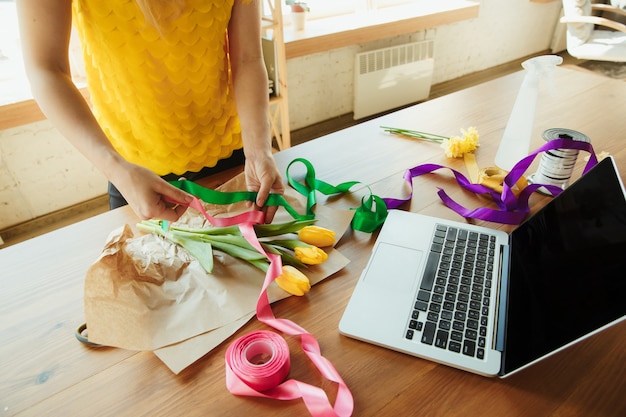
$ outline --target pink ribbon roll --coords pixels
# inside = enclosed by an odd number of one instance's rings
[[[227,350],[225,356],[227,385],[232,385],[236,379],[244,383],[254,390],[263,392],[276,387],[285,380],[290,370],[290,358],[288,345],[282,337],[274,332],[261,330],[250,333],[234,341]]]
[[[286,341],[276,333],[265,331],[252,332],[232,343],[226,351],[226,384],[230,392],[236,395],[261,397],[282,400],[302,399],[313,417],[347,417],[352,415],[354,404],[351,392],[331,362],[322,356],[319,345],[315,337],[296,324],[288,320],[275,317],[272,311],[266,289],[282,272],[282,261],[279,255],[265,252],[255,233],[254,224],[264,223],[264,212],[255,210],[232,217],[224,218],[214,218],[207,213],[197,197],[188,206],[198,210],[215,226],[227,226],[237,224],[244,238],[260,253],[266,256],[270,263],[256,306],[257,318],[267,325],[286,334],[299,337],[302,349],[324,377],[337,384],[337,393],[334,406],[330,402],[324,390],[297,380],[285,380],[290,370],[289,350]],[[169,222],[164,221],[162,226],[169,229]]]
[[[324,390],[320,388],[297,380],[291,379],[285,381],[272,388],[262,391],[253,388],[242,379],[238,377],[232,372],[226,371],[227,387],[231,393],[237,395],[270,398],[281,400],[290,400],[301,398],[313,417],[347,417],[352,415],[354,403],[352,395],[346,384],[330,361],[322,356],[319,345],[315,337],[295,323],[289,320],[275,317],[272,311],[267,293],[267,288],[282,271],[282,261],[279,255],[266,253],[257,238],[252,223],[240,223],[239,227],[246,240],[261,253],[265,254],[270,261],[270,266],[266,274],[262,289],[257,302],[257,318],[267,325],[285,334],[299,337],[301,346],[305,353],[324,377],[337,384],[337,392],[334,407],[330,402]]]

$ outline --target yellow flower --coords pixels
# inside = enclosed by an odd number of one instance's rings
[[[456,136],[448,139],[444,139],[440,146],[444,149],[447,158],[457,158],[461,157],[465,154],[473,151],[479,147],[478,133],[475,127],[471,127],[466,130],[462,129],[463,138]]]
[[[315,265],[320,264],[324,262],[329,258],[326,252],[315,246],[311,245],[309,246],[299,246],[294,248],[294,252],[297,259],[301,262],[308,265]]]
[[[469,127],[467,130],[463,129],[461,129],[465,142],[469,144],[469,146],[474,148],[475,149],[479,147],[479,136],[476,128],[474,127]]]
[[[325,247],[334,245],[335,241],[335,232],[331,230],[318,226],[306,226],[298,232],[298,238],[303,242],[320,247]]]
[[[450,137],[413,130],[395,128],[382,126],[386,131],[396,135],[438,143],[444,149],[445,153],[448,158],[456,158],[463,157],[465,154],[473,151],[479,147],[479,136],[476,127],[469,127],[467,130],[461,129],[463,136],[462,138],[458,136]]]
[[[308,277],[294,267],[285,264],[282,268],[282,272],[275,280],[278,286],[285,291],[293,295],[302,296],[310,290],[311,286]]]

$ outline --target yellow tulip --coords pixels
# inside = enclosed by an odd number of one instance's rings
[[[287,265],[283,265],[282,272],[275,280],[278,286],[285,291],[293,295],[302,296],[310,290],[311,286],[308,277],[294,267]]]
[[[334,245],[335,241],[335,232],[331,230],[318,226],[305,226],[298,232],[298,236],[300,240],[306,243],[320,247],[325,247]]]
[[[303,246],[295,247],[294,251],[296,258],[301,262],[308,265],[315,265],[320,264],[324,262],[329,258],[326,252],[319,248],[311,245],[312,246]]]

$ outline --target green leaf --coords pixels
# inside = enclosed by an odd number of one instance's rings
[[[283,247],[277,245],[266,243],[262,243],[262,244],[267,253],[268,252],[280,255],[282,260],[283,264],[291,265],[295,267],[302,268],[308,268],[308,266],[300,261],[295,257],[294,253],[290,251]]]
[[[258,238],[264,237],[277,236],[284,234],[297,232],[306,226],[314,224],[317,221],[313,219],[314,220],[296,220],[288,222],[283,223],[271,224],[265,224],[255,225],[254,228]]]
[[[308,244],[297,239],[287,239],[281,240],[277,239],[271,241],[271,244],[280,246],[293,250],[297,247],[312,247],[313,245]]]
[[[173,226],[172,229],[177,230],[185,231],[187,232],[205,235],[227,235],[225,234],[234,235],[241,235],[240,228],[236,225],[232,225],[234,226],[222,227],[194,228],[187,228],[179,226]]]
[[[266,260],[250,260],[249,263],[256,267],[260,269],[264,272],[267,272],[269,268],[269,262],[266,258]]]
[[[198,240],[198,239],[181,236],[173,234],[165,237],[174,243],[179,245],[185,249],[190,255],[197,259],[200,264],[208,273],[212,272],[214,265],[213,252],[211,244]]]
[[[205,235],[201,237],[202,240],[213,244],[222,243],[238,246],[245,249],[256,251],[256,250],[245,238],[241,236],[229,235]]]
[[[222,251],[234,257],[242,259],[247,261],[258,260],[263,260],[267,259],[265,255],[253,249],[252,250],[228,243],[220,242],[213,242],[212,245],[214,248]]]

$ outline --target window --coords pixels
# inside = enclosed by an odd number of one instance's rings
[[[396,6],[411,3],[416,1],[414,0],[374,0],[379,8],[383,7]]]
[[[8,104],[31,98],[30,89],[24,72],[15,7],[15,0],[0,0],[0,105]],[[306,0],[310,8],[309,19],[321,19],[327,17],[348,14],[392,6],[404,5],[424,0]],[[84,72],[82,65],[80,48],[77,43],[75,34],[73,34],[70,55],[73,77],[75,82],[80,85],[84,85]],[[264,15],[269,15],[270,13],[266,0],[262,0]],[[289,14],[289,6],[285,6],[285,0],[271,0],[275,1],[282,1],[283,14]],[[289,17],[284,20],[289,22]]]
[[[26,100],[32,98],[29,83],[25,73],[20,40],[15,0],[0,0],[0,106]],[[76,33],[73,31],[71,35],[69,55],[71,72],[74,82],[81,88],[85,83],[84,69],[82,63],[82,54]]]
[[[8,104],[28,98],[28,86],[23,67],[21,48],[19,40],[19,33],[14,0],[7,1],[0,1],[0,93],[1,104]]]
[[[345,0],[341,1],[335,0],[307,0],[310,10],[310,19],[320,18],[337,15],[353,13],[358,7],[360,2],[365,4],[366,0]]]
[[[384,7],[394,6],[416,2],[416,0],[306,0],[307,3],[310,9],[310,18],[314,19],[366,11]],[[285,12],[289,12],[287,5]]]

